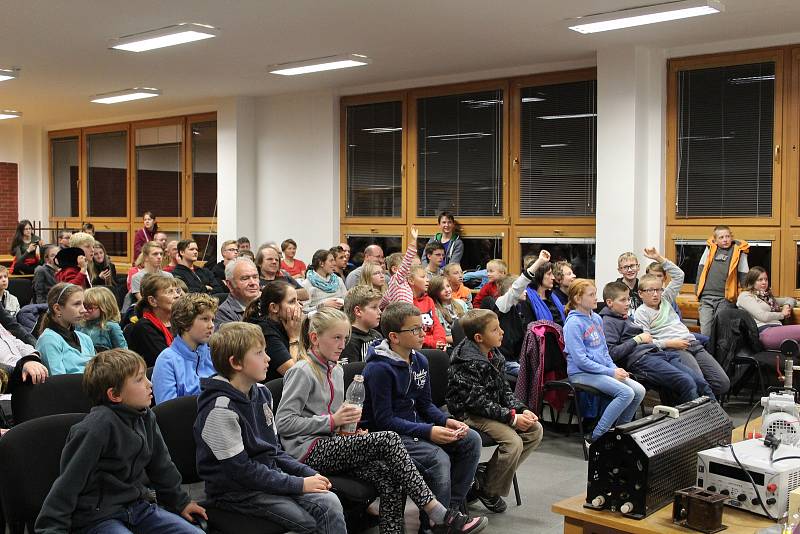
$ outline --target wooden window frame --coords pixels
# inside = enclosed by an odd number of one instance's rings
[[[557,219],[557,225],[517,225],[512,228],[511,235],[513,240],[513,244],[510,248],[509,272],[514,273],[518,273],[522,260],[521,246],[518,240],[522,238],[596,238],[596,227],[592,224],[575,225],[573,224],[561,224],[563,219]]]
[[[800,226],[800,185],[798,185],[798,176],[800,176],[800,152],[798,148],[800,144],[800,46],[794,46],[790,48],[788,64],[792,74],[786,77],[787,88],[785,93],[789,95],[788,105],[783,107],[785,111],[784,120],[788,137],[785,145],[786,149],[782,151],[782,158],[784,166],[787,186],[786,188],[789,199],[788,208],[783,219],[785,226]]]
[[[82,178],[81,169],[83,158],[83,137],[81,128],[61,130],[48,132],[48,141],[49,207],[50,221],[51,225],[58,223],[63,223],[69,225],[73,225],[79,228],[81,223],[82,217],[84,200],[82,192]],[[55,206],[55,182],[53,164],[53,148],[52,141],[59,139],[70,138],[71,137],[77,137],[78,143],[78,182],[77,186],[78,196],[78,215],[65,217],[53,215]]]
[[[543,73],[510,79],[509,111],[511,119],[510,145],[510,202],[514,207],[511,214],[514,224],[521,225],[545,225],[555,223],[565,225],[569,224],[580,225],[595,224],[596,216],[572,217],[522,217],[520,203],[521,195],[520,161],[521,153],[521,94],[522,90],[529,87],[554,85],[575,82],[597,80],[597,68],[591,68]]]
[[[183,151],[185,159],[183,167],[184,181],[182,189],[183,196],[182,200],[184,211],[184,218],[187,222],[191,222],[216,224],[217,216],[207,217],[194,216],[193,211],[193,177],[192,142],[193,137],[191,131],[192,125],[196,123],[217,121],[217,117],[215,112],[185,116],[184,141],[185,146]],[[218,122],[217,124],[217,135],[219,135]],[[217,173],[219,173],[219,166],[217,166]]]
[[[798,261],[800,257],[797,252],[797,242],[800,241],[800,228],[793,228],[785,234],[785,238],[790,238],[791,248],[783,254],[782,273],[780,284],[781,291],[777,291],[775,287],[772,288],[775,295],[786,296],[791,296],[800,300],[800,288],[796,288],[796,278],[798,267]],[[772,280],[771,273],[767,273],[770,275],[770,282],[774,286],[776,281]]]
[[[95,224],[95,232],[125,232],[127,236],[127,242],[128,257],[118,256],[109,256],[113,263],[126,263],[130,261],[129,258],[133,253],[133,238],[135,230],[132,229],[128,221],[112,221],[114,220],[99,221],[94,218],[92,224]]]
[[[407,220],[408,172],[408,95],[407,91],[396,91],[352,96],[345,96],[340,99],[340,135],[339,139],[340,222],[341,226],[350,225],[390,225],[405,224]],[[403,129],[401,139],[401,206],[400,215],[396,217],[381,217],[347,216],[347,172],[348,168],[347,155],[347,107],[352,106],[379,103],[399,102],[401,103],[401,124]]]
[[[340,242],[346,242],[347,235],[370,236],[382,236],[395,237],[399,235],[402,239],[401,252],[404,252],[408,244],[410,227],[402,224],[386,225],[342,224],[340,227]]]
[[[90,221],[94,224],[117,223],[127,223],[132,215],[131,180],[133,175],[132,170],[132,154],[129,148],[132,134],[132,130],[129,123],[118,123],[106,125],[82,128],[82,137],[80,159],[80,194],[83,201],[80,202],[81,210],[81,221],[86,222]],[[89,148],[88,139],[89,135],[124,131],[126,135],[126,186],[127,190],[126,199],[126,217],[90,217],[88,213],[89,202],[88,195],[88,152]]]
[[[490,225],[470,224],[465,233],[461,236],[461,240],[479,238],[501,239],[501,256],[497,259],[501,259],[508,264],[509,256],[509,236],[510,234],[508,225]],[[417,225],[420,238],[428,236],[428,239],[440,231],[439,225],[430,224]],[[420,256],[424,253],[421,249],[417,251]]]

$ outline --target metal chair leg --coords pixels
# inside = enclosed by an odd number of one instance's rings
[[[516,502],[516,506],[521,506],[521,499],[518,482],[516,472],[515,472],[512,481],[513,479],[513,485]]]
[[[589,458],[588,451],[586,446],[584,429],[581,415],[580,415],[577,396],[577,392],[573,388],[573,401],[572,403],[578,424],[580,435],[581,444],[583,452],[584,458],[587,462]]]

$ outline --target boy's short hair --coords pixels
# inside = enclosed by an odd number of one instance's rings
[[[666,273],[662,263],[658,262],[652,262],[647,266],[645,270],[645,274],[658,273],[665,275]]]
[[[82,385],[85,392],[94,406],[110,402],[107,395],[107,391],[110,387],[115,393],[119,394],[127,378],[135,376],[141,370],[146,368],[146,363],[142,357],[129,349],[117,348],[109,350],[102,351],[87,362],[83,374]]]
[[[266,342],[261,328],[255,324],[242,322],[229,322],[221,325],[208,341],[211,351],[212,362],[217,372],[229,380],[235,372],[228,359],[232,356],[237,363],[241,363],[247,352],[257,346],[265,346]]]
[[[182,256],[185,251],[191,243],[196,243],[196,241],[192,239],[183,239],[177,242],[176,248],[179,256]]]
[[[391,271],[393,267],[398,267],[402,263],[403,257],[403,253],[396,252],[389,255],[385,260],[387,269],[391,276]]]
[[[506,273],[508,272],[508,268],[507,263],[500,259],[491,259],[487,264],[487,271],[490,267],[494,267],[497,270]]]
[[[4,265],[0,265],[0,275],[4,274],[8,275],[9,272],[8,268]]]
[[[410,268],[408,276],[410,278],[418,272],[422,272],[424,274],[426,269],[425,268],[425,267],[420,264],[416,265],[414,265]]]
[[[514,276],[506,275],[497,282],[496,285],[498,292],[498,297],[504,295],[509,291],[512,286],[515,280]]]
[[[200,293],[186,293],[175,301],[172,308],[171,321],[171,325],[175,335],[179,336],[191,329],[193,322],[198,316],[207,311],[215,314],[218,307],[218,300],[208,294]]]
[[[573,271],[572,265],[566,260],[562,260],[557,262],[553,266],[553,275],[556,282],[560,283],[563,278],[564,274],[564,269],[568,268]]]
[[[365,285],[357,285],[349,290],[344,300],[344,311],[351,323],[356,322],[355,308],[358,307],[362,309],[373,302],[379,302],[383,296],[378,290],[373,287]]]
[[[71,235],[69,243],[69,247],[76,247],[81,248],[84,246],[94,246],[95,238],[91,235],[87,233],[83,232],[76,232]]]
[[[222,252],[227,247],[231,245],[237,245],[237,249],[238,248],[238,244],[236,240],[226,240],[221,244],[220,249]]]
[[[280,245],[281,251],[283,252],[291,245],[297,248],[297,242],[290,238],[286,238]]]
[[[246,237],[242,236],[243,237],[239,237],[236,241],[238,246],[239,245],[246,244],[250,245],[250,240]]]
[[[623,252],[618,258],[618,268],[623,262],[624,261],[630,259],[636,261],[637,265],[638,263],[638,257],[632,252]]]
[[[605,302],[609,300],[613,301],[619,298],[624,295],[629,295],[630,291],[627,285],[622,282],[617,281],[613,281],[606,284],[603,290],[603,298]]]
[[[463,328],[466,338],[474,342],[476,334],[480,334],[485,335],[485,332],[492,319],[497,319],[497,315],[493,311],[485,309],[470,309],[459,319],[459,323]]]
[[[389,333],[393,332],[397,333],[402,329],[405,322],[408,317],[421,316],[420,310],[412,304],[405,302],[396,302],[388,305],[382,313],[380,326],[381,332],[385,338],[389,339]]]
[[[431,254],[437,250],[445,250],[445,248],[440,241],[432,241],[427,243],[424,249],[423,256],[427,257]]]
[[[449,276],[456,268],[461,269],[463,270],[459,262],[451,262],[446,265],[443,269],[443,273]]]
[[[730,233],[732,233],[731,228],[727,225],[718,225],[713,228],[712,234],[715,238],[718,231],[721,231],[726,230]]]
[[[642,286],[651,283],[651,282],[655,284],[659,287],[663,287],[663,282],[656,275],[652,274],[646,274],[640,278],[638,286],[640,291],[642,290]]]

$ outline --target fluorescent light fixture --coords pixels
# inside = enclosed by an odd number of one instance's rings
[[[569,146],[568,145],[567,143],[554,143],[552,144],[541,144],[540,147],[543,148],[557,148]]]
[[[403,127],[376,127],[372,128],[363,128],[361,131],[374,134],[391,133],[401,131]]]
[[[569,29],[585,34],[614,30],[680,19],[712,14],[724,11],[724,5],[717,0],[682,0],[684,1],[671,2],[586,16],[573,19],[569,22]]]
[[[746,77],[742,77],[732,78],[727,81],[732,84],[738,85],[752,83],[757,83],[765,81],[775,81],[775,74],[771,75],[754,76]]]
[[[149,98],[156,97],[161,95],[161,91],[154,88],[138,87],[129,89],[95,95],[91,98],[91,102],[103,104],[111,104]]]
[[[288,76],[298,75],[316,72],[368,65],[372,60],[366,56],[358,54],[346,54],[312,59],[288,63],[273,65],[271,67],[270,73]]]
[[[112,40],[109,44],[109,48],[133,52],[141,52],[202,40],[216,37],[220,31],[212,26],[196,23],[181,23],[162,28],[125,36]]]
[[[545,120],[572,119],[581,118],[590,118],[597,117],[597,113],[584,113],[582,114],[577,114],[555,115],[549,115],[537,117],[540,119]]]
[[[22,113],[18,111],[12,110],[0,110],[0,120],[18,118],[22,117]]]
[[[0,81],[5,81],[15,79],[19,77],[20,72],[20,68],[0,68]]]
[[[521,99],[522,104],[523,103],[527,103],[544,101],[546,100],[545,98],[537,97],[525,97]]]

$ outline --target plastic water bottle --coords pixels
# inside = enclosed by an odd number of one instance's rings
[[[364,379],[362,375],[355,375],[352,382],[348,388],[345,397],[345,404],[359,407],[357,408],[362,409],[365,398],[365,392]],[[340,434],[345,435],[351,435],[356,434],[357,422],[347,424],[340,426]]]

